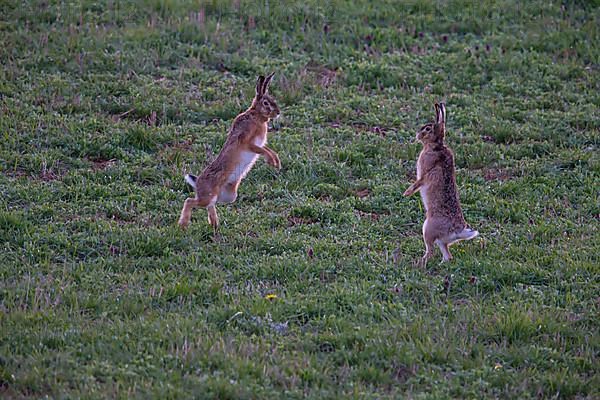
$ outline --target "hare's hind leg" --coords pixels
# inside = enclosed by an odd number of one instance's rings
[[[208,216],[208,220],[211,225],[213,228],[213,240],[217,242],[220,241],[220,235],[218,230],[219,226],[219,218],[217,213],[216,206],[214,204],[207,206]]]
[[[189,198],[185,200],[178,223],[181,228],[185,229],[189,224],[191,217],[192,209],[200,207],[208,207],[215,204],[217,197],[213,196],[208,198],[204,197],[205,198]]]
[[[426,250],[425,251],[424,255],[416,262],[417,266],[421,267],[425,267],[426,266],[428,261],[433,255],[433,242],[431,242],[425,241]]]
[[[449,250],[449,243],[446,242],[438,238],[435,242],[440,249],[442,253],[444,262],[445,261],[449,261],[453,258]]]
[[[426,219],[423,225],[423,237],[426,249],[424,254],[422,258],[417,261],[417,265],[421,267],[425,267],[428,261],[433,255],[433,245],[435,240],[432,236],[431,229],[428,229],[428,219]]]
[[[195,198],[189,198],[185,200],[184,205],[181,211],[180,217],[178,223],[181,228],[185,229],[189,224],[191,218],[191,214],[193,209],[200,206],[200,201]]]
[[[213,228],[215,233],[217,233],[219,222],[219,220],[215,205],[213,204],[212,204],[207,207],[208,215],[208,221],[211,225]]]

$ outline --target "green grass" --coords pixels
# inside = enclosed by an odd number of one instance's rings
[[[5,398],[475,398],[561,398],[592,399],[600,397],[600,151],[600,11],[598,1],[547,2],[487,1],[329,1],[276,2],[163,0],[84,2],[1,2],[0,16],[0,397]],[[249,105],[257,75],[277,71],[272,90],[283,111],[269,137],[284,166],[278,174],[261,160],[242,184],[237,202],[220,208],[222,241],[214,243],[204,210],[196,211],[187,233],[175,226],[183,201],[190,193],[182,174],[199,171],[220,148],[233,117]],[[448,111],[448,142],[455,152],[460,195],[467,220],[482,233],[480,238],[454,247],[455,261],[439,265],[440,253],[425,271],[412,266],[424,249],[420,234],[424,211],[418,197],[401,197],[413,178],[420,146],[412,140],[419,126],[433,118],[433,102],[445,99]]]

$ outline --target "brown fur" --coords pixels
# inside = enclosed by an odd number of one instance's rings
[[[192,175],[186,176],[186,181],[195,187],[196,195],[186,200],[178,223],[182,228],[186,228],[190,222],[192,210],[198,207],[206,208],[208,212],[208,218],[216,233],[219,222],[215,204],[222,203],[232,203],[237,197],[237,191],[241,181],[252,167],[258,156],[262,155],[271,166],[280,169],[282,165],[277,154],[273,150],[266,146],[267,138],[267,124],[270,119],[279,116],[279,109],[273,97],[268,94],[268,86],[273,76],[271,73],[267,78],[260,76],[257,80],[256,93],[251,105],[248,109],[236,117],[229,131],[227,139],[221,151],[215,160],[197,178]]]
[[[423,226],[423,234],[426,250],[419,264],[426,265],[427,261],[433,254],[433,244],[437,244],[442,252],[444,261],[449,261],[452,257],[447,247],[459,240],[469,240],[476,236],[478,232],[470,229],[464,218],[459,199],[455,175],[454,154],[445,144],[445,105],[441,104],[435,104],[436,112],[436,122],[424,125],[417,134],[417,140],[421,141],[424,145],[417,162],[417,180],[404,192],[404,196],[410,196],[419,190],[426,210],[426,219]]]

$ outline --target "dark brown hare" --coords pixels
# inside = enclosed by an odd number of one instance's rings
[[[424,256],[417,263],[424,267],[433,254],[434,243],[440,248],[445,262],[453,259],[448,247],[459,240],[471,240],[478,235],[478,231],[471,229],[464,218],[459,199],[455,175],[454,153],[445,144],[445,132],[446,112],[444,103],[435,103],[436,117],[435,122],[424,125],[418,132],[416,138],[424,145],[417,162],[417,180],[404,192],[404,196],[410,196],[419,190],[426,212],[426,217],[423,227],[423,236],[426,248]]]
[[[277,169],[281,169],[281,163],[277,154],[267,146],[267,124],[269,120],[278,116],[280,112],[275,100],[267,91],[274,74],[265,77],[259,75],[256,85],[256,93],[251,105],[248,109],[236,117],[229,131],[226,142],[217,157],[198,177],[189,174],[185,176],[185,181],[194,188],[196,193],[194,197],[186,199],[178,222],[181,228],[186,228],[190,222],[192,210],[199,207],[207,209],[209,222],[217,233],[219,221],[216,209],[217,203],[231,203],[236,201],[239,184],[262,154],[268,164]]]

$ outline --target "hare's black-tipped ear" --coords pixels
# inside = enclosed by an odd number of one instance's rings
[[[263,87],[264,85],[265,77],[261,75],[257,78],[256,87],[256,96],[257,98],[262,96],[264,93]]]
[[[274,71],[273,73],[272,73],[266,77],[266,78],[263,85],[263,94],[267,92],[268,91],[268,87],[275,73]]]
[[[436,110],[435,124],[439,124],[441,122],[440,119],[440,107],[437,102],[436,104],[435,102],[435,112]]]

